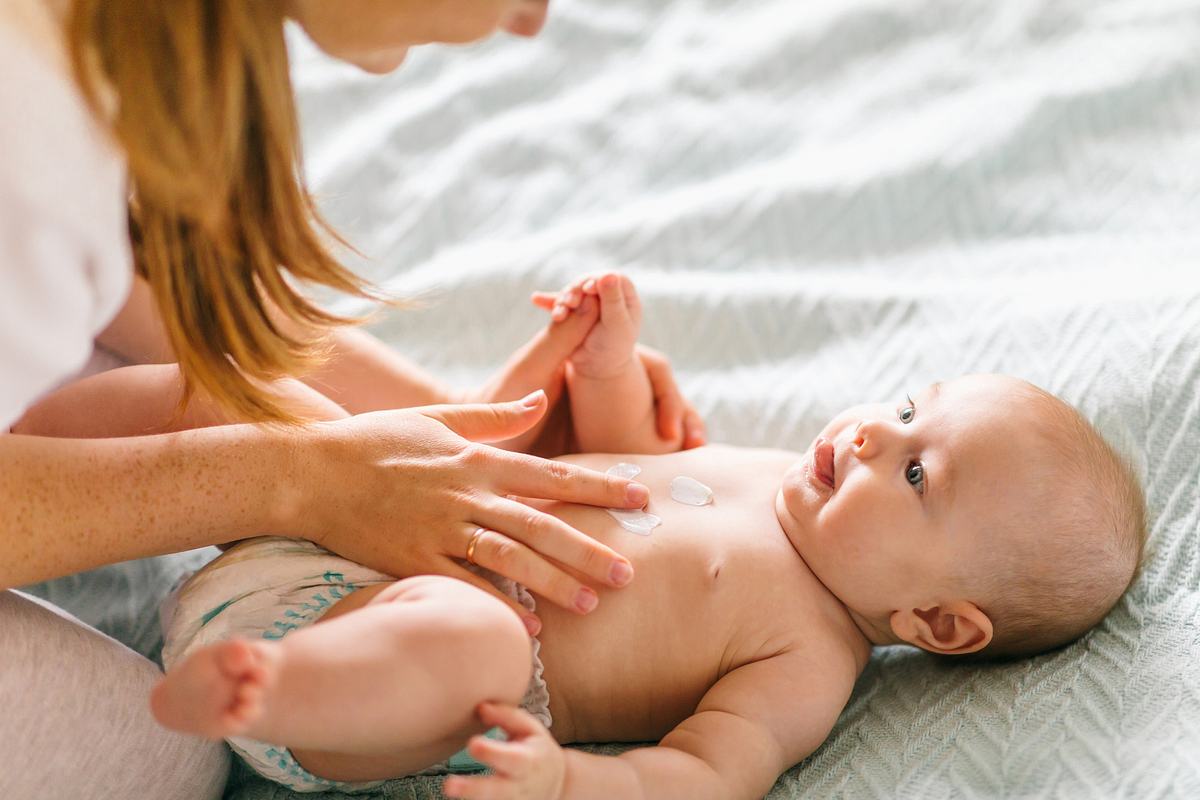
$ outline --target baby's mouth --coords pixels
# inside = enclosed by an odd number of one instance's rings
[[[818,438],[814,445],[813,456],[814,468],[818,479],[832,490],[835,485],[835,467],[834,463],[835,449],[833,442],[823,438]]]

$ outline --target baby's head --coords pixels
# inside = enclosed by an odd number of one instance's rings
[[[1006,657],[1038,653],[1072,641],[1103,619],[1131,582],[1140,561],[1145,538],[1144,499],[1134,475],[1093,427],[1074,408],[1027,382],[999,375],[973,375],[931,386],[898,403],[856,406],[833,418],[802,459],[787,472],[778,496],[778,516],[792,543],[821,582],[845,604],[861,628],[877,643],[904,641],[936,653]]]

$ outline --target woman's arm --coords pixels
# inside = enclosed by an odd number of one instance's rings
[[[39,400],[12,427],[12,433],[63,438],[107,438],[152,435],[238,422],[208,397],[195,394],[181,414],[179,406],[185,384],[177,364],[139,364],[110,370],[72,382]],[[339,405],[299,381],[283,379],[270,384],[269,391],[283,408],[304,419],[329,420],[344,418],[348,415]]]
[[[366,331],[352,328],[340,328],[333,330],[329,360],[302,381],[354,414],[370,411],[421,406],[449,402],[451,392],[424,370],[385,345]],[[116,317],[97,338],[100,344],[133,364],[162,364],[176,360],[149,286],[143,278],[136,276],[128,300]],[[279,315],[276,323],[287,328],[288,322]]]
[[[56,439],[15,434],[0,435],[0,589],[113,562],[220,543],[263,533],[307,538],[343,556],[392,575],[445,574],[479,585],[484,582],[463,565],[476,530],[485,529],[472,553],[474,563],[517,581],[556,604],[581,612],[595,606],[596,594],[583,580],[619,588],[629,582],[633,571],[626,559],[558,519],[514,500],[514,496],[614,507],[640,507],[649,497],[645,486],[592,471],[474,443],[513,437],[535,424],[546,411],[546,396],[538,392],[520,402],[486,405],[439,406],[373,413],[302,427],[226,425],[176,433],[118,439]]]
[[[512,400],[536,388],[545,388],[550,399],[549,425],[502,446],[549,457],[563,454],[569,437],[570,415],[562,393],[561,363],[569,353],[553,343],[532,342],[517,352],[502,371],[479,391],[457,396],[432,376],[364,330],[351,328],[335,329],[329,361],[303,381],[353,414],[369,411],[420,406],[466,399],[477,403]],[[126,305],[98,339],[103,346],[135,364],[166,363],[175,360],[148,284],[137,277]],[[652,388],[659,438],[673,441],[682,436],[684,449],[699,446],[706,440],[702,418],[679,392],[668,360],[659,353],[639,345],[638,354]],[[555,365],[547,364],[548,353],[559,359]]]
[[[311,374],[302,378],[303,382],[340,405],[351,414],[390,409],[415,407],[450,402],[452,398],[450,390],[422,368],[410,361],[366,331],[354,328],[339,328],[332,332],[332,346],[328,360]]]
[[[292,471],[293,450],[287,439],[262,427],[224,426],[160,436],[88,440],[58,439],[11,434],[0,435],[0,588],[9,588],[119,561],[174,552],[281,529],[292,495],[286,482],[276,478]]]

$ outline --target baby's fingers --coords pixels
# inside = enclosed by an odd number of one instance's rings
[[[500,727],[508,734],[510,739],[519,739],[538,734],[546,730],[539,720],[525,710],[515,706],[486,702],[478,704],[476,711],[478,716],[483,723],[491,727]]]
[[[558,298],[558,293],[536,291],[531,294],[531,302],[537,307],[547,311],[552,310]]]
[[[442,791],[447,797],[462,800],[519,800],[518,790],[507,777],[496,775],[480,777],[451,776],[446,778],[442,787]]]
[[[500,741],[481,735],[472,737],[467,746],[468,753],[476,760],[502,775],[516,777],[525,773],[529,768],[534,755],[529,748],[518,743]]]

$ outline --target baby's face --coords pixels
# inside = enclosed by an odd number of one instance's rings
[[[838,415],[824,429],[807,452],[785,475],[777,500],[778,517],[787,535],[813,572],[844,603],[859,614],[881,619],[897,609],[922,608],[952,599],[968,581],[982,548],[1020,546],[1019,542],[987,541],[986,532],[1006,527],[991,525],[1034,496],[1035,481],[1042,477],[1031,427],[1032,404],[1014,391],[1019,382],[1003,376],[979,375],[933,385],[895,403],[856,406]]]

